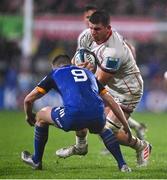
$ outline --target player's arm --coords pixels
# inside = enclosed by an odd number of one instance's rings
[[[108,72],[105,72],[103,69],[99,68],[98,68],[96,72],[96,77],[98,80],[99,82],[100,80],[100,83],[103,83],[101,84],[106,85],[108,82],[113,76],[113,74]]]
[[[110,108],[117,117],[122,124],[123,124],[124,128],[128,131],[129,126],[127,122],[126,118],[121,108],[118,103],[116,103],[114,99],[109,93],[110,92],[105,92],[107,93],[102,93],[101,96],[104,101]]]
[[[128,133],[129,138],[129,142],[131,140],[132,136],[130,129],[125,116],[121,108],[117,102],[116,104],[116,101],[114,99],[104,87],[97,81],[100,92],[100,96],[101,96],[105,104],[107,104],[107,105],[113,112],[122,124],[126,133]]]
[[[26,121],[32,126],[34,125],[36,120],[35,119],[35,113],[33,113],[33,105],[35,101],[43,96],[45,94],[43,94],[40,92],[39,92],[37,88],[35,88],[25,97],[24,102],[24,109],[26,116]]]
[[[108,82],[114,75],[119,69],[121,65],[122,62],[120,58],[116,57],[112,53],[113,50],[110,48],[106,48],[106,49],[104,53],[105,54],[101,63],[101,64],[98,65],[99,67],[96,72],[96,76],[99,81],[104,85],[106,85]]]
[[[101,95],[101,96],[104,101],[110,108],[122,124],[124,128],[124,130],[128,135],[129,138],[128,139],[130,143],[132,136],[129,125],[128,124],[125,116],[121,108],[115,101],[111,95],[110,96],[109,92],[106,93]]]
[[[46,76],[40,83],[38,83],[37,87],[36,87],[25,97],[24,102],[24,109],[26,116],[26,121],[32,126],[34,125],[36,121],[35,118],[35,113],[33,113],[33,105],[35,101],[43,96],[52,88],[53,88],[53,83],[54,83],[50,75]]]

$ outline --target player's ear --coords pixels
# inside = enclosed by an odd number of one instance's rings
[[[75,64],[75,58],[73,57],[71,61],[71,64]]]
[[[111,25],[108,25],[107,28],[109,30],[111,30]]]
[[[53,71],[56,67],[56,65],[52,64],[51,65]]]

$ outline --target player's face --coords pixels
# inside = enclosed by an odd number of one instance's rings
[[[89,23],[89,27],[91,31],[91,34],[95,42],[100,43],[104,41],[106,40],[104,39],[106,39],[108,35],[111,30],[110,26],[103,26],[101,23],[97,24],[92,24],[90,21]]]
[[[89,20],[90,16],[97,10],[89,10],[85,12],[84,13],[84,21],[87,27],[88,27],[89,23]]]

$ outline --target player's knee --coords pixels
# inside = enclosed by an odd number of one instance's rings
[[[44,118],[46,116],[44,116],[46,112],[46,108],[42,108],[41,110],[37,112],[36,117],[36,125],[41,126],[45,126],[47,123]]]

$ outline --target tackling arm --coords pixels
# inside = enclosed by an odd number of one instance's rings
[[[32,112],[34,101],[42,97],[44,94],[40,93],[37,89],[36,87],[34,90],[33,90],[25,97],[24,102],[24,109],[26,116],[26,120],[29,124],[30,126],[34,126],[36,120],[35,119],[35,113]]]
[[[95,75],[96,75],[96,76],[98,80],[98,81],[104,85],[106,85],[110,79],[111,78],[113,77],[113,74],[105,72],[100,68],[98,68]]]
[[[121,108],[115,101],[111,95],[110,96],[109,92],[107,92],[102,94],[101,95],[101,96],[104,101],[110,108],[114,113],[122,124],[123,124],[125,132],[128,133],[129,137],[129,142],[131,141],[132,135],[128,124],[125,116]]]

